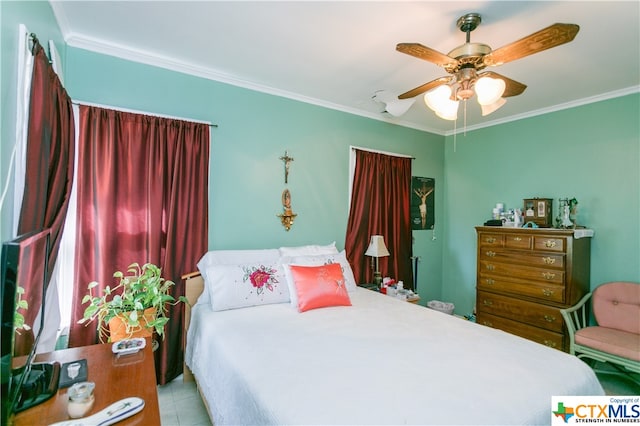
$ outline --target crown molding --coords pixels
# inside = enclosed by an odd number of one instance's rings
[[[467,131],[471,131],[533,117],[563,110],[577,107],[610,99],[616,98],[640,92],[640,84],[626,88],[594,96],[584,98],[565,103],[530,111],[526,113],[509,116],[498,120],[488,121],[477,125],[469,126],[464,129],[459,128],[454,131],[446,132],[444,136],[449,136]]]
[[[376,120],[432,133],[443,135],[442,131],[424,126],[417,125],[395,118],[384,117],[379,114],[341,105],[256,83],[220,71],[173,59],[168,57],[155,54],[112,43],[106,43],[102,41],[73,33],[66,33],[65,42],[69,46],[152,66],[170,70],[251,90],[298,101]]]

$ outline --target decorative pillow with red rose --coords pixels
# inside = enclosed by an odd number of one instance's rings
[[[211,307],[215,311],[240,308],[259,305],[279,303],[288,303],[290,299],[288,287],[284,276],[282,264],[276,263],[258,263],[219,265],[211,266],[207,268],[204,284],[208,287]]]

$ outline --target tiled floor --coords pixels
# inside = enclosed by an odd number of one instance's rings
[[[181,376],[168,384],[158,387],[158,394],[162,426],[211,426],[211,422],[197,390],[194,382],[184,383]],[[607,395],[640,395],[640,385],[622,376],[613,374],[597,373]],[[606,366],[598,365],[599,369],[607,370]]]
[[[181,375],[167,385],[158,386],[158,399],[161,417],[162,426],[211,426],[211,422],[207,413],[206,409],[196,388],[195,382],[183,383],[183,379]]]

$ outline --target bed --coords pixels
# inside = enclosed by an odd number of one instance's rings
[[[516,336],[356,286],[348,287],[349,305],[329,306],[299,312],[290,301],[259,304],[221,309],[214,297],[216,285],[237,288],[229,272],[231,266],[225,265],[227,272],[212,280],[211,273],[226,256],[209,252],[198,265],[201,275],[191,274],[187,280],[187,294],[194,302],[189,312],[185,362],[197,381],[199,390],[215,424],[492,424],[550,424],[552,415],[551,397],[567,395],[604,395],[603,390],[591,369],[575,357]],[[304,264],[304,256],[284,256],[276,249],[269,261],[258,260],[264,253],[239,254],[245,270],[249,264]],[[290,275],[285,275],[279,286],[284,293],[284,281],[291,285]],[[325,255],[315,255],[314,265]],[[214,266],[204,261],[214,257]]]

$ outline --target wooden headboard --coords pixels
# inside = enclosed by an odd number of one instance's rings
[[[189,304],[185,305],[185,317],[184,327],[183,351],[186,346],[186,341],[187,331],[189,327],[191,315],[191,308],[197,301],[204,289],[204,282],[200,272],[196,271],[183,275],[182,278],[185,282],[185,296],[189,302]],[[191,372],[185,364],[183,367],[183,382],[189,382],[194,381],[194,378]]]

